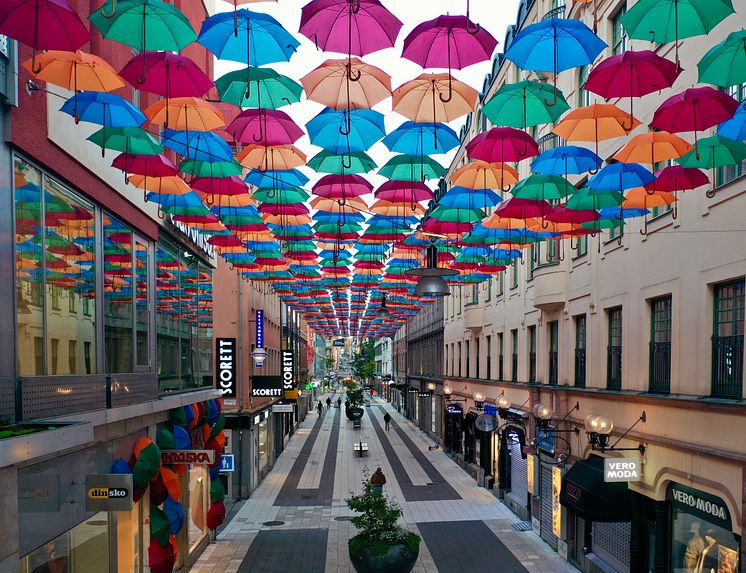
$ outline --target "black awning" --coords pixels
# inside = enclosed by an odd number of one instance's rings
[[[588,459],[576,462],[563,477],[560,498],[561,504],[586,520],[600,522],[631,522],[631,507],[632,503],[631,494],[626,483],[608,483],[604,481],[604,461],[602,457],[593,456]]]

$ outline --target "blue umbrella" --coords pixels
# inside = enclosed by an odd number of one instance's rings
[[[259,188],[276,189],[301,189],[305,184],[309,182],[309,178],[297,169],[285,170],[271,170],[261,171],[253,168],[246,177],[245,181],[249,184]]]
[[[336,212],[332,213],[323,211],[319,211],[315,213],[313,219],[319,222],[328,222],[335,223],[342,219],[346,222],[363,222],[365,217],[362,213],[342,213]]]
[[[737,110],[732,119],[726,121],[720,124],[716,134],[736,141],[742,141],[746,140],[746,110],[743,105],[739,105]]]
[[[460,145],[460,141],[456,132],[445,124],[428,122],[424,123],[418,123],[411,121],[407,121],[394,130],[383,139],[383,143],[391,152],[413,155],[426,155],[446,153]]]
[[[230,12],[219,13],[206,19],[202,25],[197,41],[213,53],[217,58],[244,63],[250,66],[259,66],[271,63],[289,61],[299,45],[298,41],[274,18],[270,15],[245,9],[238,9],[235,14]]]
[[[497,193],[490,189],[479,189],[477,190],[459,186],[454,186],[438,201],[438,204],[453,209],[482,209],[495,206],[503,200]]]
[[[232,160],[232,150],[226,141],[214,133],[189,130],[178,130],[166,129],[162,135],[162,144],[180,155],[196,160],[209,162],[226,161]]]
[[[150,192],[146,196],[146,200],[157,203],[162,206],[173,207],[183,207],[183,208],[204,206],[203,202],[197,194],[193,192],[186,193],[181,195],[175,194],[161,194]]]
[[[605,166],[587,182],[587,187],[595,191],[603,190],[606,191],[621,191],[636,187],[642,187],[654,181],[655,177],[652,173],[640,165],[633,163],[613,163],[615,164]]]
[[[185,516],[183,507],[181,503],[174,500],[168,495],[163,507],[163,510],[169,522],[171,532],[174,536],[182,529],[184,522],[184,516]]]
[[[639,217],[644,216],[651,212],[647,209],[628,209],[620,207],[606,207],[598,210],[602,219],[614,219],[618,220],[622,219]]]
[[[147,121],[146,117],[139,109],[123,98],[113,93],[93,92],[82,92],[73,96],[64,103],[60,111],[72,116],[78,121],[83,121],[109,127],[138,127]]]
[[[603,162],[601,158],[591,150],[580,146],[568,145],[566,146],[559,146],[548,150],[542,153],[532,162],[531,166],[532,172],[550,175],[557,175],[580,174],[590,171],[594,172],[600,168]]]
[[[385,136],[384,117],[381,113],[368,109],[335,110],[330,108],[326,108],[306,124],[311,143],[336,154],[365,151]]]
[[[556,79],[557,73],[577,67],[593,63],[595,59],[607,46],[586,24],[576,19],[552,18],[528,26],[516,35],[505,53],[505,58],[513,62],[521,69],[548,72],[552,72],[555,78],[554,101],[546,103],[551,106],[557,103]]]
[[[191,440],[189,435],[186,429],[178,425],[174,425],[172,433],[176,441],[177,449],[184,450],[188,450],[191,446]],[[189,418],[187,415],[187,423],[190,423]]]

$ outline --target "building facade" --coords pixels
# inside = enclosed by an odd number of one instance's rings
[[[457,420],[442,431],[448,448],[482,484],[493,489],[522,519],[529,519],[545,541],[583,571],[689,571],[686,551],[702,542],[701,558],[717,556],[724,569],[745,571],[742,545],[746,449],[740,439],[745,424],[743,343],[746,254],[739,238],[746,209],[744,165],[710,170],[711,190],[679,193],[676,209],[653,210],[646,219],[629,220],[622,230],[524,250],[522,260],[481,285],[454,287],[444,306],[444,387],[461,401],[447,404]],[[505,50],[520,29],[545,17],[564,16],[584,20],[610,46],[598,59],[627,50],[655,49],[659,55],[673,59],[674,43],[658,46],[627,38],[619,20],[631,2],[615,0],[567,4],[545,0],[521,1],[518,18],[502,45]],[[746,2],[736,0],[734,14],[709,34],[681,41],[678,52],[684,70],[673,88],[635,100],[635,116],[643,123],[634,134],[645,132],[655,109],[669,96],[697,83],[697,63],[707,50],[738,28],[746,17]],[[588,69],[559,73],[556,84],[573,107],[603,101],[582,89]],[[604,459],[630,457],[642,462],[642,474],[619,487],[600,478]],[[500,86],[530,77],[498,54],[479,101],[487,101]],[[632,451],[601,450],[589,444],[584,426],[585,417],[600,415],[614,420],[609,444]],[[464,144],[490,126],[478,107],[461,133]],[[483,434],[472,424],[482,412],[500,414],[498,431]],[[563,142],[550,133],[551,125],[533,131],[542,152]],[[599,143],[599,155],[610,159],[625,142],[615,138]],[[550,406],[549,430],[537,429],[534,406]],[[463,144],[451,167],[451,173],[467,161]],[[517,164],[520,177],[528,176],[528,161]],[[589,491],[588,479],[602,480],[598,491]],[[496,405],[501,397],[511,406],[498,412]],[[615,511],[602,506],[604,498],[615,501]],[[741,88],[730,92],[741,101],[745,94]],[[484,409],[474,405],[479,394],[483,394]]]

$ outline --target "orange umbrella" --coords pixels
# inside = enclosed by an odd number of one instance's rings
[[[524,219],[501,217],[496,211],[483,220],[481,224],[486,228],[512,230],[528,228],[530,226],[536,226],[537,224],[541,227],[542,223],[541,219],[533,218]]]
[[[479,160],[475,160],[468,163],[455,171],[451,177],[451,181],[454,186],[460,186],[472,189],[499,189],[506,190],[504,187],[517,183],[519,179],[518,173],[516,170],[504,163],[490,163]]]
[[[124,87],[125,83],[111,66],[101,57],[78,50],[74,52],[53,50],[38,55],[36,59],[41,68],[38,73],[34,73],[32,66],[32,58],[22,64],[34,78],[59,86],[72,91],[86,91],[109,92]]]
[[[311,200],[310,204],[312,208],[322,211],[336,213],[353,213],[357,211],[366,211],[368,207],[364,200],[358,197],[350,197],[345,199],[343,205],[340,205],[336,199],[331,199],[320,197],[315,197]]]
[[[211,203],[211,207],[243,207],[257,204],[256,200],[248,193],[243,193],[236,195],[230,195],[214,194]],[[203,201],[211,194],[196,190],[194,191]]]
[[[645,209],[668,206],[672,204],[678,200],[673,193],[664,192],[660,191],[651,193],[642,187],[629,189],[625,194],[625,199],[620,206],[624,209]]]
[[[422,74],[416,78],[396,88],[393,93],[393,110],[416,122],[449,122],[469,113],[475,109],[478,95],[477,91],[466,84],[452,78],[453,91],[451,100],[443,101],[449,92],[449,73],[443,73],[439,74]]]
[[[357,58],[338,60],[327,60],[302,78],[301,82],[309,100],[317,102],[337,110],[344,109],[371,108],[382,101],[391,96],[391,77],[384,71]]]
[[[627,125],[629,114],[612,104],[593,104],[588,106],[577,108],[566,115],[554,129],[554,133],[568,141],[577,141],[596,142],[629,135],[641,122],[633,117],[631,127]]]
[[[372,213],[390,217],[402,217],[416,215],[425,215],[426,209],[419,203],[412,204],[409,202],[404,203],[381,200],[377,200],[369,209]]]
[[[178,501],[180,497],[180,487],[178,474],[171,469],[163,465],[160,470],[162,480],[170,496],[173,500]]]
[[[618,152],[613,156],[616,160],[628,163],[641,163],[654,165],[659,162],[679,158],[693,149],[692,145],[680,137],[665,131],[658,131],[638,135],[634,137]]]
[[[298,225],[311,224],[311,219],[309,215],[287,215],[263,213],[262,215],[262,219],[266,224],[287,225],[297,226]]]
[[[308,157],[299,149],[293,145],[266,146],[260,145],[249,145],[240,151],[236,156],[240,164],[246,167],[265,170],[290,170],[305,165]]]
[[[209,131],[225,126],[224,118],[221,112],[210,103],[204,100],[193,97],[179,97],[159,100],[147,108],[144,112],[151,123],[178,130]]]
[[[190,192],[190,188],[182,178],[178,176],[150,177],[142,175],[131,175],[128,179],[129,183],[137,187],[154,193],[163,194],[168,194],[181,195]]]

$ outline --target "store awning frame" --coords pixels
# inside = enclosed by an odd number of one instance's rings
[[[587,459],[577,461],[567,472],[563,477],[560,495],[560,503],[565,507],[587,521],[604,522],[630,522],[632,518],[631,509],[632,505],[631,492],[625,482],[613,483],[604,481],[604,458],[596,456],[592,456]]]

